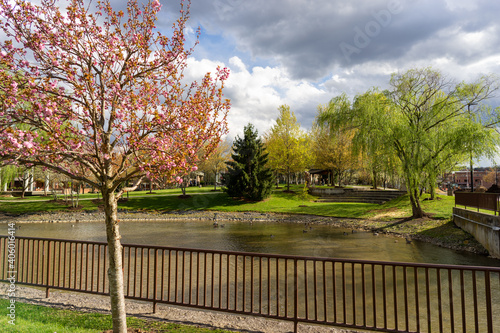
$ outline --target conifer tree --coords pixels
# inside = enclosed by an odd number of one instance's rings
[[[267,167],[268,157],[268,153],[266,152],[262,142],[258,137],[258,133],[251,123],[244,127],[244,138],[238,136],[235,140],[233,147],[232,161],[227,162],[228,170],[225,181],[226,185],[225,191],[232,197],[243,197],[247,199],[258,201],[266,198],[270,195],[273,179],[272,173],[271,169]]]

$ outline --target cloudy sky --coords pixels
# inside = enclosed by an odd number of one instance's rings
[[[500,73],[500,2],[487,0],[239,0],[192,0],[190,26],[191,37],[199,25],[202,31],[200,43],[196,48],[187,74],[192,77],[215,69],[218,64],[228,67],[232,71],[224,94],[233,101],[229,117],[230,137],[241,134],[244,126],[250,122],[263,134],[272,126],[278,114],[277,108],[284,103],[289,105],[304,129],[310,129],[319,105],[344,92],[352,97],[373,87],[387,88],[391,73],[418,67],[431,66],[458,81],[472,81],[481,74]],[[160,25],[167,33],[179,11],[179,2],[174,0],[161,0]]]

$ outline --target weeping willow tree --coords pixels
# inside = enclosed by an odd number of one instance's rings
[[[17,173],[17,169],[15,166],[11,165],[6,165],[1,167],[0,168],[0,192],[4,191],[6,187],[7,184],[11,183],[12,180],[16,177]]]
[[[357,130],[354,140],[372,155],[374,167],[377,160],[396,155],[407,188],[412,208],[412,217],[417,218],[424,216],[420,201],[423,187],[434,187],[439,173],[451,163],[463,162],[467,156],[478,156],[492,153],[496,139],[496,134],[491,126],[485,126],[485,108],[480,106],[498,89],[496,80],[489,76],[484,76],[472,83],[456,83],[446,78],[438,71],[428,68],[412,69],[406,72],[393,74],[390,81],[391,90],[383,93],[375,89],[357,97],[353,108],[336,108],[332,102],[320,119],[331,126],[351,127]]]

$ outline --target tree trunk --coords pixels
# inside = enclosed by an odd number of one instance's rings
[[[372,171],[373,183],[373,189],[377,189],[378,188],[377,185],[378,185],[377,182],[377,174],[376,170],[374,170]]]
[[[421,218],[425,215],[421,207],[420,202],[418,196],[418,187],[417,189],[413,189],[408,191],[409,192],[410,200],[412,207],[412,217],[415,218]]]
[[[429,186],[430,200],[435,200],[436,198],[436,192],[437,182],[436,180],[437,178],[438,177],[431,173],[428,177],[429,177],[428,184],[429,182]]]
[[[112,190],[102,188],[105,212],[106,231],[107,237],[109,264],[108,275],[112,317],[113,325],[113,333],[126,333],[127,329],[124,290],[124,283],[122,259],[122,250],[117,215],[117,200]]]
[[[45,175],[44,190],[44,196],[47,196],[48,184],[49,180],[48,175]]]
[[[25,193],[27,189],[27,186],[29,185],[26,184],[27,180],[25,176],[26,175],[23,175],[22,182],[22,189],[21,198],[24,199],[25,197]]]
[[[217,169],[214,173],[214,191],[217,191],[217,176],[218,172]],[[207,185],[207,182],[209,181],[205,181],[205,185]]]
[[[290,170],[288,166],[287,168],[287,190],[289,193],[290,189]]]
[[[80,193],[79,195],[79,190],[77,187],[76,196],[76,203],[75,207],[79,207],[79,197]]]
[[[180,186],[182,193],[183,196],[186,196],[186,183],[184,180],[180,185]]]
[[[436,190],[433,184],[431,183],[428,185],[430,186],[429,190],[430,196],[430,200],[435,200],[436,198]]]

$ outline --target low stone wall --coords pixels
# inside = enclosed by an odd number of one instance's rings
[[[353,189],[337,188],[322,188],[310,187],[308,192],[312,195],[319,196],[326,196],[337,195],[351,192],[355,191]]]
[[[453,209],[453,219],[455,224],[472,235],[480,243],[487,249],[491,257],[500,259],[500,216],[491,215],[455,207]]]

